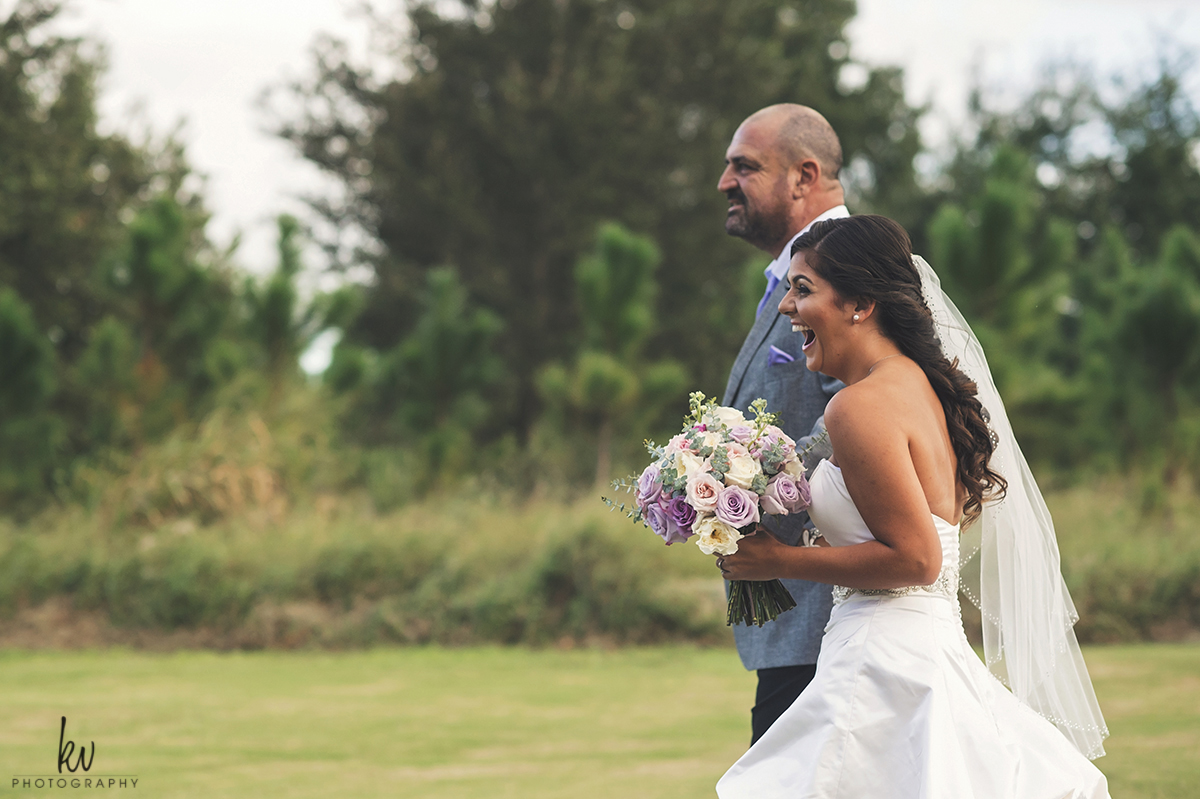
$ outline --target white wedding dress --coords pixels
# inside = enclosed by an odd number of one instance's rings
[[[1108,799],[1106,777],[1051,723],[1015,698],[986,668],[965,638],[958,601],[959,526],[933,516],[943,550],[943,571],[933,586],[874,592],[834,588],[835,604],[823,638],[815,678],[798,699],[719,781],[716,793],[726,799]],[[842,546],[874,540],[847,490],[839,468],[824,460],[813,473],[811,518],[831,545]]]

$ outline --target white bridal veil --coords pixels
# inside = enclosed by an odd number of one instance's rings
[[[960,548],[961,589],[982,614],[985,660],[990,671],[1010,688],[1017,698],[1055,724],[1082,753],[1092,759],[1104,755],[1102,743],[1108,733],[1072,627],[1079,618],[1061,575],[1059,554],[1052,520],[1040,491],[1015,438],[981,346],[962,315],[941,288],[937,274],[920,256],[913,256],[945,356],[958,359],[961,370],[978,385],[978,397],[987,413],[998,443],[989,465],[1009,482],[1004,499],[985,503],[979,521],[963,531]]]

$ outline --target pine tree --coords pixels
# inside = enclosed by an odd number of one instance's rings
[[[655,325],[655,271],[662,257],[652,242],[610,222],[598,230],[595,252],[579,260],[575,273],[583,337],[581,349],[569,367],[555,362],[541,371],[538,382],[544,399],[558,409],[572,411],[593,435],[598,450],[594,481],[599,487],[607,483],[611,467],[612,443],[615,434],[631,432],[623,428],[636,418],[652,419],[664,402],[683,391],[688,376],[682,366],[671,359],[644,364],[641,353]]]
[[[51,485],[52,472],[60,457],[63,432],[62,425],[50,412],[49,404],[57,388],[55,355],[49,342],[36,325],[31,309],[9,288],[0,288],[0,500],[10,507],[22,504],[47,489]]]

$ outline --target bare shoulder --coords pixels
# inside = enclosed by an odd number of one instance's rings
[[[825,421],[838,461],[877,456],[891,449],[907,449],[916,406],[927,401],[928,383],[920,369],[913,364],[897,365],[886,372],[844,388],[830,400],[825,413]]]
[[[892,425],[902,412],[900,408],[907,380],[888,379],[864,380],[844,388],[829,401],[825,414],[826,425],[831,429],[836,426],[841,427],[852,425],[856,427],[864,425],[871,427]]]
[[[896,444],[902,444],[906,439],[899,423],[898,412],[893,397],[878,384],[863,381],[840,390],[830,401],[825,412],[825,424],[838,461],[857,460],[857,455],[878,452],[891,440]]]

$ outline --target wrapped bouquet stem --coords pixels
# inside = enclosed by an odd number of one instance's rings
[[[731,626],[736,623],[753,624],[760,627],[768,621],[774,620],[779,614],[796,606],[795,600],[778,579],[766,581],[730,581],[727,614],[727,624]]]
[[[680,432],[663,447],[647,442],[653,461],[640,475],[613,482],[614,488],[634,493],[635,501],[630,507],[604,497],[605,503],[650,528],[669,545],[693,539],[704,553],[721,556],[736,553],[739,540],[754,530],[765,515],[786,515],[806,510],[811,499],[802,461],[794,441],[775,425],[775,415],[767,412],[765,400],[759,399],[751,404],[752,419],[748,420],[738,409],[720,406],[697,391],[690,396],[690,411]],[[764,624],[796,604],[780,580],[763,581],[730,581],[727,623]]]

